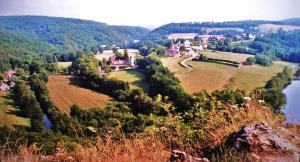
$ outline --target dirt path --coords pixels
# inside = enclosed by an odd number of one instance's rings
[[[190,57],[178,63],[187,69],[188,71],[186,72],[190,72],[194,71],[193,67],[192,66],[187,64],[188,61],[190,61],[196,57],[197,56],[192,56],[194,57]]]

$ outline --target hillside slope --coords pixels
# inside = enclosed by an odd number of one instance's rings
[[[51,17],[33,16],[0,16],[0,43],[2,47],[5,42],[13,42],[13,47],[7,47],[6,50],[10,48],[19,48],[27,50],[27,48],[32,48],[32,52],[59,52],[80,50],[103,44],[111,45],[112,44],[122,44],[136,39],[140,39],[149,32],[147,29],[139,27],[121,26],[111,26],[106,24],[93,21],[76,19]]]
[[[276,21],[256,20],[236,21],[220,22],[196,22],[176,23],[172,23],[164,25],[150,32],[146,37],[147,40],[151,40],[157,42],[161,42],[168,37],[167,36],[173,33],[189,33],[212,34],[236,34],[243,30],[244,32],[249,33],[255,33],[260,32],[257,27],[262,24],[286,25],[289,25],[300,26],[300,22],[299,19],[295,18],[296,19],[288,19],[280,21]],[[235,29],[239,29],[241,31],[239,31]]]

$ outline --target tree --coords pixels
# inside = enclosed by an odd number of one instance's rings
[[[115,47],[112,48],[113,53],[117,54],[118,53],[118,49]]]
[[[256,60],[256,58],[254,57],[248,57],[245,62],[246,65],[251,65],[255,64]]]
[[[128,60],[127,59],[129,58],[129,54],[127,49],[124,49],[124,59]]]
[[[259,54],[255,56],[256,62],[256,63],[264,66],[268,66],[272,65],[272,59],[268,56],[263,54]]]

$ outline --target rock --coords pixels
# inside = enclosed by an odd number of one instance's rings
[[[206,158],[204,158],[194,157],[185,152],[178,150],[172,150],[172,155],[170,159],[171,162],[185,162],[183,161],[188,162],[211,162]]]
[[[285,139],[281,137],[270,127],[266,124],[263,123],[259,124],[250,124],[245,126],[240,130],[231,134],[226,141],[226,145],[230,147],[231,149],[239,152],[244,151],[248,152],[252,159],[260,159],[263,161],[280,161],[284,160],[293,161],[298,161],[299,154],[297,153],[296,148]]]

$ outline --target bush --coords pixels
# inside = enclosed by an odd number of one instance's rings
[[[254,57],[248,57],[246,60],[245,65],[252,65],[256,63],[256,58]]]
[[[273,61],[269,56],[261,54],[259,54],[255,56],[256,62],[256,63],[264,66],[268,66],[272,65],[272,61]]]

